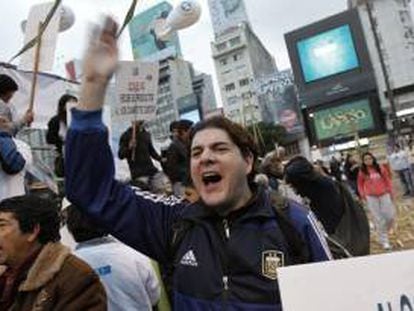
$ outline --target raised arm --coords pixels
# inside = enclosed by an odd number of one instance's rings
[[[108,82],[116,67],[118,53],[115,39],[116,25],[111,19],[107,19],[100,35],[91,42],[84,61],[84,79],[82,86],[79,108],[72,111],[72,121],[66,139],[66,165],[65,169],[66,179],[66,193],[69,200],[85,212],[94,220],[107,229],[118,239],[145,254],[161,262],[165,261],[171,233],[172,224],[178,216],[182,206],[180,202],[174,199],[161,199],[146,193],[141,193],[135,189],[120,183],[114,179],[114,165],[113,156],[108,143],[108,132],[101,119],[104,93]]]

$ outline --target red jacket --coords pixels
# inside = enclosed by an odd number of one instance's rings
[[[384,194],[388,193],[392,196],[392,184],[389,172],[385,168],[381,166],[381,175],[376,170],[372,168],[368,168],[368,176],[361,170],[359,172],[357,181],[358,183],[358,190],[362,198],[366,198],[366,196],[380,196]]]

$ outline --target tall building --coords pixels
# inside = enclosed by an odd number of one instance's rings
[[[277,72],[277,68],[273,57],[266,49],[260,40],[253,31],[249,23],[243,0],[232,1],[214,0],[209,0],[210,11],[215,37],[215,41],[211,43],[212,53],[223,106],[224,114],[229,118],[236,122],[243,124],[255,123],[261,121],[276,122],[276,115],[269,115],[269,110],[262,98],[255,93],[252,84],[262,77],[271,75]]]
[[[159,86],[158,91],[157,110],[157,114],[156,118],[148,123],[150,131],[151,131],[154,137],[160,140],[164,140],[168,138],[170,134],[169,130],[169,126],[171,122],[180,118],[179,107],[178,103],[179,99],[193,94],[191,70],[191,64],[184,60],[177,58],[168,58],[160,61]]]
[[[215,37],[219,36],[243,23],[249,23],[247,14],[244,3],[244,0],[208,0],[210,14],[212,21],[213,29]]]
[[[204,106],[208,106],[206,98],[211,96],[215,101],[210,101],[212,108],[216,106],[214,95],[212,89],[211,80],[208,75],[203,75],[195,74],[191,63],[182,59],[180,43],[177,33],[174,33],[168,41],[160,41],[155,35],[155,29],[162,19],[166,18],[173,7],[169,3],[164,1],[135,16],[129,25],[130,36],[134,59],[148,61],[159,61],[159,79],[157,109],[157,115],[154,120],[148,121],[147,125],[154,138],[162,141],[167,139],[170,135],[169,126],[172,121],[182,118],[189,118],[196,122],[202,118],[202,110]]]
[[[203,73],[194,72],[193,77],[193,87],[194,93],[197,97],[198,102],[200,103],[201,112],[203,118],[211,112],[217,109],[217,105],[213,85],[213,81],[211,75]]]
[[[392,112],[390,105],[390,99],[393,98],[395,109],[398,116],[406,118],[409,114],[414,115],[414,28],[411,9],[409,0],[373,0],[369,1],[353,0],[349,0],[347,5],[351,8],[356,8],[359,14],[373,67],[377,83],[379,96],[382,106],[388,114]],[[387,89],[391,89],[393,94],[392,98],[388,95]],[[414,124],[414,122],[407,127],[408,131]],[[386,78],[389,82],[387,87],[386,83]],[[385,67],[385,78],[383,67]]]

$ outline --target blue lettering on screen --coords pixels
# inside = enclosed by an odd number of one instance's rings
[[[105,266],[103,266],[96,269],[95,269],[98,275],[100,276],[104,276],[110,274],[111,274],[111,266],[109,265]]]
[[[359,62],[352,35],[350,25],[344,25],[296,42],[300,62],[305,82],[310,82],[348,71],[359,67]]]

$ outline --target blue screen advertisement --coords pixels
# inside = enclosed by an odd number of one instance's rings
[[[305,82],[310,82],[348,71],[359,67],[359,62],[352,36],[351,30],[349,25],[344,25],[299,41],[297,43],[298,54]]]

